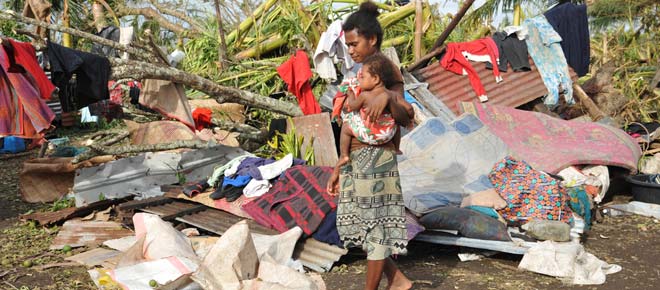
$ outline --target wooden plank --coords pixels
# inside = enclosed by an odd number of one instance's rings
[[[296,134],[304,136],[305,138],[302,150],[303,150],[302,154],[304,155],[304,151],[308,146],[310,139],[314,138],[313,146],[315,157],[315,166],[335,166],[338,158],[334,135],[330,121],[330,116],[328,112],[324,113],[292,118],[294,127],[295,125]],[[287,131],[289,131],[291,126],[287,124]]]
[[[89,245],[97,245],[107,240],[115,239],[133,235],[133,232],[122,227],[121,224],[115,222],[95,221],[70,220],[64,223],[64,224],[51,244],[50,249],[61,249],[66,245],[73,247],[77,247]]]

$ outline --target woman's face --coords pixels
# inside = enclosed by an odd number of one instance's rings
[[[358,34],[358,29],[354,29],[349,31],[345,31],[345,40],[348,47],[349,54],[354,62],[360,63],[368,56],[372,55],[377,51],[376,46],[376,37],[374,36],[370,39]]]

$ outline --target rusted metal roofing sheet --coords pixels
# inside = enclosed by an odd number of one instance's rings
[[[527,72],[514,72],[510,69],[506,72],[501,73],[504,81],[498,84],[495,81],[492,70],[486,69],[485,63],[471,62],[478,74],[489,98],[488,103],[494,105],[499,105],[511,107],[517,107],[547,94],[547,89],[532,59],[530,57],[531,71]],[[467,76],[458,75],[452,72],[447,71],[441,67],[439,61],[415,72],[415,76],[420,80],[429,84],[429,89],[434,95],[448,106],[455,114],[460,115],[459,106],[460,102],[467,102],[478,101]],[[577,78],[572,69],[568,69],[574,82]]]
[[[207,207],[206,210],[186,215],[176,218],[177,221],[183,222],[217,234],[221,235],[232,226],[236,223],[245,219],[223,211]],[[279,234],[277,231],[264,227],[251,220],[248,219],[247,222],[252,233],[256,233],[268,235],[274,235]]]
[[[78,247],[88,245],[97,245],[107,240],[115,239],[133,235],[133,232],[127,229],[123,228],[121,224],[115,222],[71,220],[66,222],[65,222],[50,246],[50,249],[61,249],[66,245],[73,247]]]

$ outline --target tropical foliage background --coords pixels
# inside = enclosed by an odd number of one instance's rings
[[[53,0],[52,22],[90,32],[109,24],[135,27],[138,37],[148,30],[152,32],[157,44],[170,51],[178,48],[187,54],[179,68],[212,80],[220,84],[252,91],[266,96],[286,90],[275,69],[297,49],[304,49],[311,55],[321,34],[332,21],[356,10],[361,0],[267,0],[215,1],[153,0],[124,1],[102,0]],[[624,121],[648,121],[656,118],[660,102],[660,94],[650,86],[652,79],[658,78],[660,31],[660,2],[653,0],[589,0],[576,2],[588,4],[592,47],[591,73],[583,78],[581,83],[596,75],[603,66],[614,67],[606,96],[596,100],[599,105],[613,107],[606,112]],[[515,0],[477,0],[447,41],[466,41],[481,37],[514,21],[514,11],[518,10],[521,18],[536,16],[562,0],[531,1]],[[379,3],[382,13],[380,19],[385,31],[384,46],[395,47],[403,64],[410,64],[414,61],[415,2],[385,0]],[[449,0],[423,1],[423,21],[422,54],[431,47],[457,11],[448,11],[447,7],[460,7],[465,1]],[[54,36],[70,46],[84,49],[91,44],[86,40],[58,34]],[[25,0],[9,0],[0,8],[21,11]],[[2,35],[15,36],[12,31],[18,23],[1,23]],[[269,111],[251,110],[250,116],[262,120],[270,117]],[[324,81],[314,80],[314,91],[317,96],[326,88]],[[220,17],[225,44],[223,47],[219,24]],[[190,92],[193,98],[201,94]]]

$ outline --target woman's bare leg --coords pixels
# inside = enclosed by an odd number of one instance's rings
[[[394,262],[391,258],[385,258],[384,272],[388,281],[388,285],[387,290],[406,290],[412,288],[412,283],[398,268]]]
[[[367,260],[367,270],[366,277],[365,290],[377,290],[383,273],[384,267],[386,263],[385,260]]]

